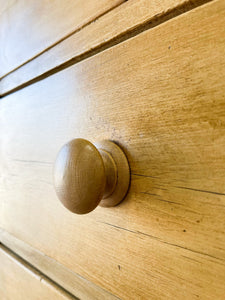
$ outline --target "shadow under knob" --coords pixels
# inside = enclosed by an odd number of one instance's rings
[[[114,206],[122,201],[128,191],[130,179],[130,174],[128,162],[125,155],[119,146],[110,141],[104,141],[96,145],[95,145],[84,139],[74,139],[63,146],[59,152],[56,159],[54,169],[54,184],[57,196],[65,207],[71,211],[78,214],[83,214],[88,213],[95,209],[100,204],[101,206],[108,207]]]

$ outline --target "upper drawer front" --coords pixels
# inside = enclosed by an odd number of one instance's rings
[[[23,241],[80,275],[123,299],[223,299],[225,291],[225,233],[225,153],[225,113],[224,81],[225,73],[225,29],[224,25],[225,3],[221,0],[205,5],[139,35],[106,51],[6,97],[0,102],[1,116],[1,182],[0,186],[1,208],[0,226]],[[63,144],[78,136],[94,142],[104,139],[114,140],[122,146],[129,160],[132,175],[130,190],[125,201],[115,208],[98,208],[90,214],[81,216],[72,214],[63,207],[57,199],[52,185],[52,166],[58,151]]]
[[[103,0],[99,1],[95,0],[66,0],[62,1],[58,0],[42,0],[38,1],[34,0],[22,0],[18,1],[12,0],[8,1],[0,0],[0,19],[0,77],[3,76],[45,50],[88,23],[109,10],[123,2],[123,0]]]
[[[199,5],[199,1],[183,0],[133,0],[126,2],[103,14],[93,22],[89,23],[80,30],[75,30],[75,32],[48,49],[48,51],[44,51],[27,63],[24,64],[0,80],[0,95],[5,95],[42,78],[59,70],[59,68],[63,68],[81,60],[98,52],[102,51],[103,48],[108,48],[113,45],[126,39],[128,34],[132,34],[141,28],[149,28],[153,27],[160,22],[165,22],[165,20],[180,14],[185,11]],[[14,46],[11,42],[9,46],[10,60],[3,61],[1,65],[6,62],[6,67],[10,67],[11,61],[15,54],[18,59],[18,54],[15,50],[20,52],[21,49],[14,49]],[[46,24],[45,34],[48,35],[51,30],[51,24]],[[20,44],[30,43],[30,40],[21,40],[25,36],[21,35]],[[62,23],[68,22],[67,18],[63,18]],[[34,38],[43,39],[41,35]],[[57,25],[54,29],[60,30]],[[79,12],[80,6],[76,7]],[[101,1],[97,1],[99,6]],[[28,47],[27,52],[31,51]],[[22,18],[19,21],[24,22]],[[10,36],[7,36],[7,42]],[[62,26],[61,22],[59,25]]]

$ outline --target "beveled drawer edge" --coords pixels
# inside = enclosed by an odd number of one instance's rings
[[[12,93],[65,69],[66,68],[82,61],[137,35],[148,29],[155,27],[180,15],[214,0],[198,0],[194,1],[188,0],[165,0],[161,1],[160,6],[158,1],[138,0],[140,1],[126,1],[102,15],[94,21],[88,24],[80,30],[75,32],[71,35],[47,50],[27,62],[3,77],[0,81],[0,99]],[[117,24],[111,28],[108,28],[109,24]],[[126,18],[129,14],[130,18]]]
[[[76,4],[76,9],[68,3],[67,6],[70,7],[70,11],[71,15],[67,15],[68,21],[72,16],[76,15],[75,22],[68,23],[68,25],[60,20],[63,25],[60,29],[61,30],[54,33],[48,31],[32,32],[32,25],[37,25],[34,27],[38,28],[38,23],[31,24],[30,32],[32,37],[42,37],[45,33],[45,39],[47,40],[47,44],[44,43],[44,48],[42,47],[42,43],[38,40],[34,41],[35,48],[29,45],[20,49],[24,56],[21,58],[17,57],[17,62],[13,64],[13,59],[8,61],[7,65],[3,65],[0,71],[0,80],[7,76],[22,66],[55,46],[73,34],[81,30],[92,22],[94,22],[100,17],[122,4],[126,0],[105,0],[103,1],[96,1],[95,5],[90,5],[92,1],[84,8],[81,1]],[[0,43],[4,45],[5,43],[4,36],[11,39],[11,30],[7,33],[7,28],[10,23],[5,23],[4,19],[12,21],[16,18],[14,17],[22,14],[20,13],[27,10],[29,13],[25,15],[27,19],[33,19],[33,22],[37,21],[35,15],[40,9],[40,7],[34,7],[37,9],[33,9],[32,4],[23,3],[23,1],[19,1],[18,5],[12,4],[8,10],[2,13],[3,21],[1,25],[3,28],[3,39]],[[49,17],[42,19],[42,24],[44,21],[46,27],[48,27],[49,18],[56,17],[54,10],[50,9],[47,3],[42,7],[42,13]],[[15,37],[17,32],[17,41],[21,40],[20,33],[24,31],[26,27],[18,28],[14,26],[16,28],[14,33]],[[7,56],[3,54],[3,58],[2,62],[0,56],[0,65],[5,60],[7,60]],[[2,51],[7,52],[7,48]],[[16,44],[20,47],[21,43]],[[58,18],[63,17],[59,15]],[[22,36],[22,41],[24,37]],[[79,12],[82,11],[82,14]]]
[[[74,300],[79,299],[74,296],[67,292],[67,291],[37,270],[32,266],[21,258],[19,257],[13,252],[0,243],[0,253],[1,253],[20,268],[21,269],[25,271],[31,276],[37,280],[40,281],[40,284],[44,284],[44,286],[54,290],[55,292],[60,294],[63,298],[63,299]]]
[[[47,256],[36,249],[25,243],[4,230],[0,228],[0,244],[7,248],[13,252],[22,259],[32,266],[45,275],[51,280],[74,296],[80,299],[88,299],[92,300],[97,299],[118,300],[118,297],[105,290],[65,267],[53,259]]]

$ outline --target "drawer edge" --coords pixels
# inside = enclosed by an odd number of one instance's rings
[[[92,300],[96,299],[118,300],[118,297],[105,290],[76,273],[68,269],[53,259],[44,254],[22,241],[18,239],[6,231],[0,228],[0,244],[6,247],[15,253],[24,260],[30,264],[39,271],[48,277],[58,285],[70,293],[74,296],[81,299],[88,299]]]
[[[78,31],[38,55],[34,57],[1,79],[0,86],[0,98],[4,97],[29,85],[39,81],[83,60],[88,58],[129,39],[144,31],[152,28],[170,20],[182,14],[206,4],[214,0],[199,0],[195,1],[185,0],[163,0],[160,4],[156,1],[140,0],[142,1],[126,1],[97,18],[95,22],[92,22]],[[115,26],[111,26],[114,22]]]
[[[0,289],[0,293],[1,299],[10,299],[14,299],[16,294],[16,298],[22,299],[25,297],[32,297],[32,299],[48,299],[49,297],[60,300],[74,300],[79,299],[73,296],[64,289],[56,284],[51,280],[40,272],[35,269],[30,265],[7,248],[0,243],[0,261],[1,267],[0,280],[1,284]]]

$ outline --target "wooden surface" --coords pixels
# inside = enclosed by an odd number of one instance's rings
[[[25,260],[30,262],[35,268],[41,271],[59,285],[64,287],[68,291],[72,294],[76,295],[78,299],[93,300],[103,300],[101,299],[113,300],[120,299],[114,296],[105,290],[94,284],[78,274],[62,265],[50,257],[27,244],[11,235],[5,231],[0,229],[0,239],[3,244],[16,253]]]
[[[61,289],[50,280],[34,269],[25,263],[24,261],[17,257],[0,244],[0,296],[1,300],[23,300],[27,299],[32,300],[47,300],[51,299],[58,300],[71,300],[75,298],[63,290]]]
[[[52,76],[6,97],[0,102],[1,120],[1,167],[0,171],[1,227],[13,235],[67,268],[122,299],[224,299],[225,265],[225,153],[225,113],[224,79],[225,73],[225,29],[224,25],[225,1],[213,2],[184,14]],[[99,207],[90,214],[82,216],[75,215],[64,209],[56,198],[52,182],[52,168],[57,152],[64,143],[78,136],[93,141],[105,139],[114,140],[124,149],[129,161],[132,175],[130,189],[126,199],[119,206],[107,209]]]
[[[44,52],[33,60],[3,78],[0,83],[0,94],[4,95],[29,83],[38,80],[67,66],[99,52],[106,48],[116,44],[126,39],[132,35],[138,34],[141,31],[155,26],[200,4],[209,0],[197,0],[193,1],[179,0],[150,0],[129,0],[102,16],[80,30],[66,39],[59,43],[54,47]]]
[[[8,4],[4,3],[7,1],[1,0],[0,5],[4,7],[0,9],[0,67],[0,78],[34,57],[60,41],[67,36],[78,30],[91,21],[123,2],[123,0],[106,0],[96,1],[90,0],[86,1],[80,0],[73,1],[73,0],[56,1],[44,0],[39,1],[33,0],[29,1],[25,0],[16,1],[10,0]]]

